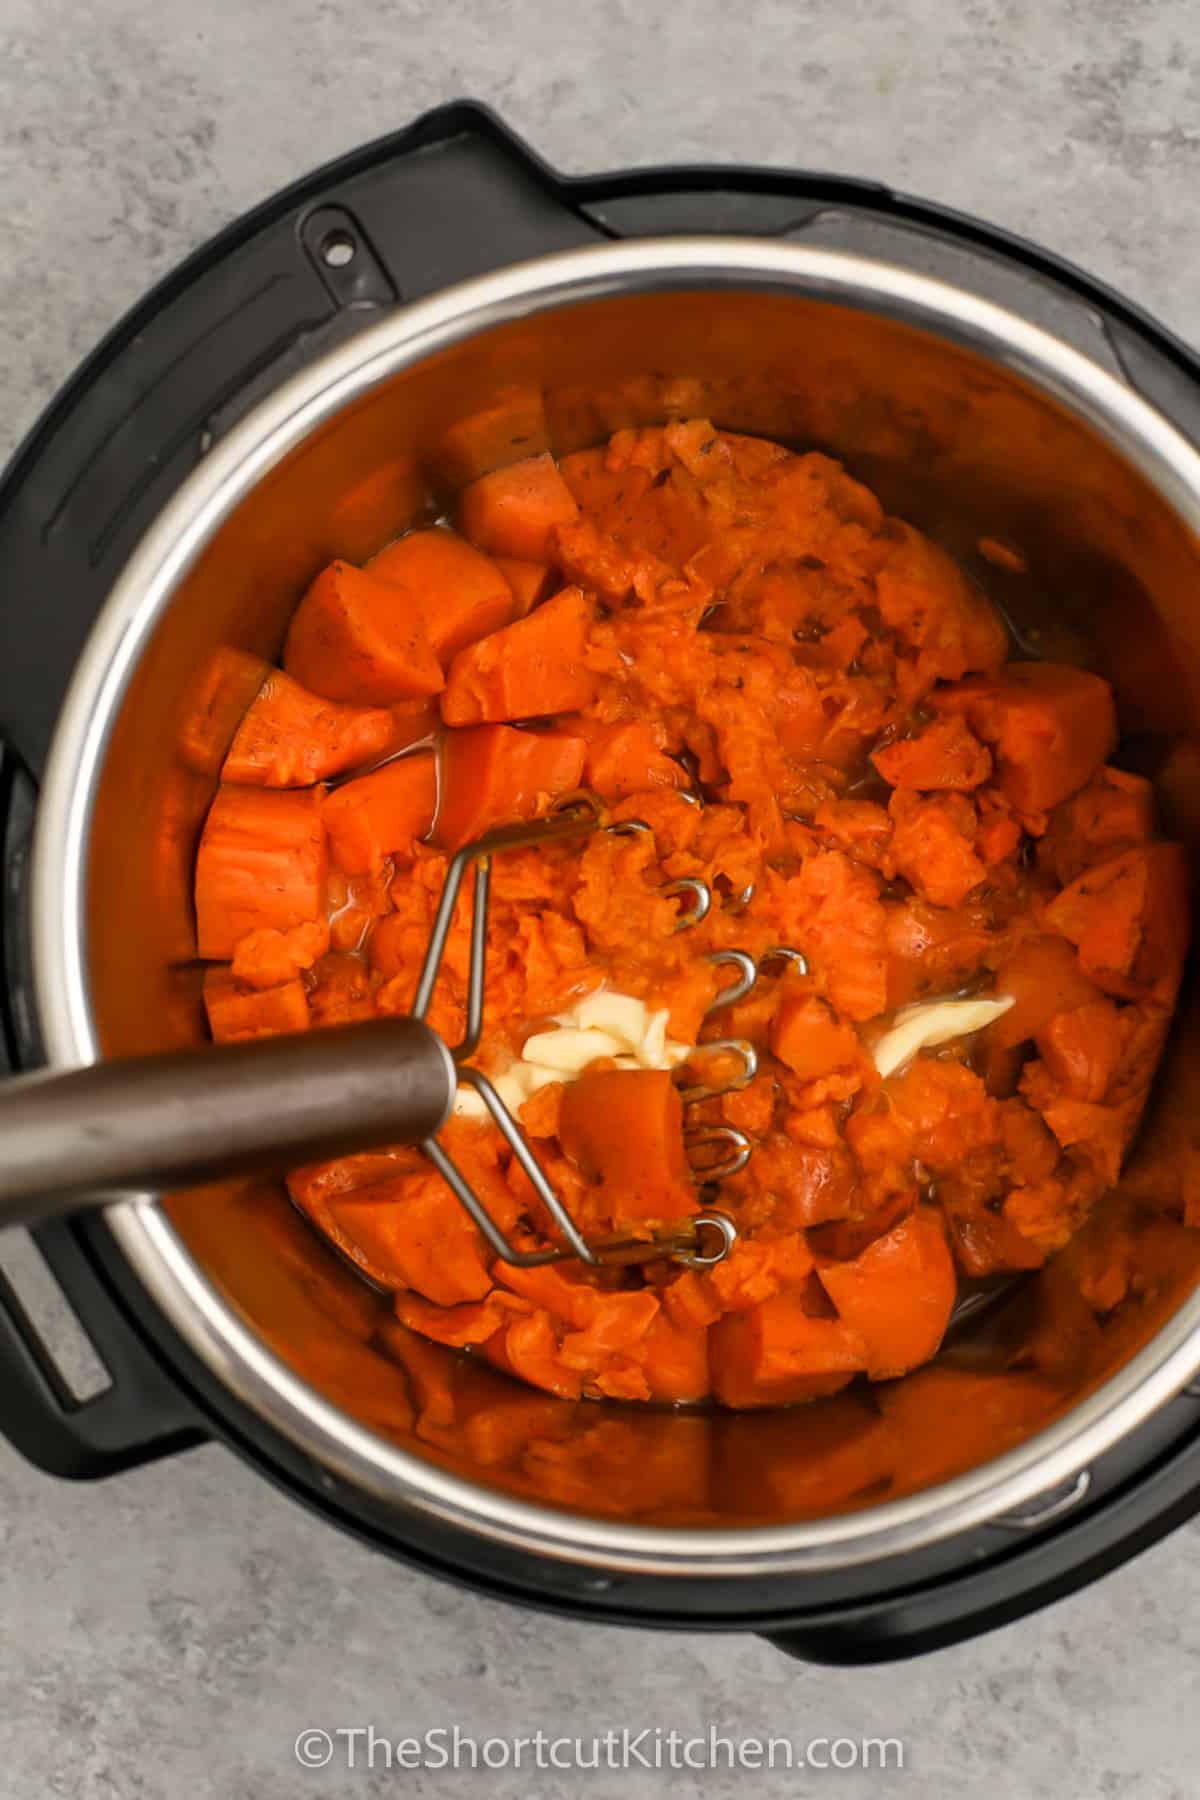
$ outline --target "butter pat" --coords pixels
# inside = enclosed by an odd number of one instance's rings
[[[527,1040],[522,1051],[522,1061],[538,1063],[557,1070],[568,1077],[578,1075],[591,1063],[601,1058],[613,1058],[627,1052],[628,1046],[620,1038],[601,1030],[562,1026],[554,1030],[536,1034]]]
[[[892,1026],[875,1045],[872,1054],[878,1072],[885,1078],[898,1070],[922,1049],[941,1045],[983,1029],[1008,1011],[1014,1003],[1012,996],[961,1000],[941,1000],[911,1005],[898,1010]]]
[[[568,1011],[557,1017],[561,1025],[605,1032],[620,1041],[622,1054],[637,1054],[642,1045],[647,1025],[647,1010],[642,1000],[607,989],[601,989],[586,996]]]
[[[517,1113],[525,1100],[550,1083],[572,1078],[560,1069],[521,1058],[512,1064],[507,1070],[493,1078],[493,1087],[511,1113]],[[471,1086],[464,1084],[457,1088],[453,1109],[454,1117],[483,1121],[491,1116],[480,1094]]]
[[[650,1011],[641,999],[602,987],[555,1017],[555,1028],[535,1033],[524,1044],[521,1055],[492,1081],[510,1111],[516,1113],[527,1098],[552,1081],[573,1081],[594,1061],[606,1058],[623,1070],[653,1069],[670,1070],[686,1060],[690,1048],[668,1038],[669,1010]],[[465,1085],[458,1089],[453,1110],[456,1117],[480,1120],[490,1117],[482,1100],[473,1088]]]

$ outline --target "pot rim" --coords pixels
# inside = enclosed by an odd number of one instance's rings
[[[37,816],[32,874],[32,942],[37,1009],[49,1065],[70,1068],[99,1055],[86,974],[86,853],[97,782],[115,719],[140,655],[179,581],[245,495],[318,427],[403,369],[495,325],[585,301],[652,291],[736,288],[796,295],[888,316],[966,347],[1012,370],[1083,421],[1125,457],[1200,537],[1200,455],[1155,409],[1089,358],[1001,307],[946,283],[869,257],[775,241],[715,236],[618,243],[557,253],[456,285],[390,315],[298,373],[245,417],[184,482],[143,538],[99,613],[75,671],[55,732]],[[925,1491],[861,1510],[786,1526],[682,1529],[632,1524],[557,1511],[450,1474],[373,1433],[321,1397],[260,1341],[203,1272],[152,1195],[116,1201],[104,1215],[116,1241],[150,1296],[190,1348],[235,1395],[330,1473],[398,1507],[512,1548],[575,1564],[642,1575],[747,1579],[835,1570],[899,1556],[994,1520],[1073,1477],[1173,1396],[1200,1370],[1200,1292],[1190,1297],[1130,1361],[1064,1416],[1002,1456]]]

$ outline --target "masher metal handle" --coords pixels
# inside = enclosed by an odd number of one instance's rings
[[[31,1225],[63,1212],[110,1201],[124,1191],[164,1191],[258,1170],[280,1172],[303,1163],[389,1145],[421,1142],[434,1136],[450,1114],[457,1078],[453,1061],[442,1039],[417,1018],[397,1017],[285,1036],[99,1063],[73,1071],[33,1074],[0,1085],[0,1226]]]

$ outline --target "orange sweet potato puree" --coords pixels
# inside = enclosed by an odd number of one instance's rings
[[[752,1160],[717,1196],[740,1230],[728,1260],[705,1273],[666,1263],[597,1271],[575,1264],[529,1270],[500,1263],[430,1165],[403,1147],[293,1172],[291,1195],[336,1246],[393,1296],[400,1324],[559,1396],[755,1407],[792,1403],[910,1371],[936,1354],[962,1280],[1033,1268],[1061,1249],[1120,1175],[1170,1022],[1188,936],[1182,853],[1157,836],[1150,785],[1112,763],[1118,732],[1108,683],[1077,667],[1011,661],[1003,621],[956,563],[828,458],[722,432],[703,420],[616,434],[604,448],[504,467],[466,488],[450,525],[412,530],[362,569],[334,563],[299,602],[279,670],[268,676],[236,736],[198,853],[195,893],[212,1036],[248,1037],[408,1010],[451,851],[494,825],[540,816],[581,785],[601,796],[609,817],[651,827],[510,852],[495,861],[481,1066],[498,1068],[551,1016],[602,982],[670,1012],[670,1036],[688,1045],[731,1034],[754,1042],[761,1062],[751,1085],[689,1109],[688,1125],[736,1125],[754,1141]],[[521,1120],[548,1176],[588,1236],[649,1236],[710,1202],[685,1156],[685,1112],[670,1075],[604,1064],[527,1100]],[[973,1038],[923,1053],[881,1081],[869,1051],[899,1006],[960,993],[1011,995],[1012,1010]],[[491,1125],[454,1119],[445,1141],[497,1222],[524,1249],[551,1241],[535,1192]],[[454,1044],[464,1031],[469,915],[463,902],[430,1020]],[[710,955],[735,946],[765,960],[747,1000],[705,1018],[727,976]],[[717,903],[696,928],[676,934],[679,878],[707,881]],[[780,944],[803,952],[809,972],[765,955]]]

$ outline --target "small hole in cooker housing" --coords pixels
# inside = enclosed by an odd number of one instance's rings
[[[353,236],[347,230],[335,229],[328,232],[320,242],[319,254],[326,265],[332,268],[339,269],[346,267],[354,258],[357,251],[357,245]]]

